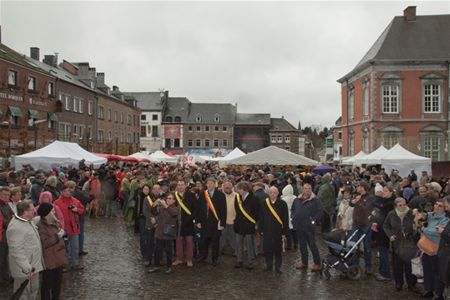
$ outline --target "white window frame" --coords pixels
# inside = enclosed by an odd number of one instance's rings
[[[279,143],[283,143],[283,137],[284,136],[280,135],[277,137],[277,142]]]
[[[350,90],[352,91],[349,91],[348,100],[348,117],[350,120],[354,119],[354,90]]]
[[[89,100],[88,103],[88,115],[93,115],[93,110],[94,104],[92,100]]]
[[[13,86],[17,86],[18,84],[18,72],[14,70],[8,70],[8,85]]]
[[[428,135],[424,137],[424,141],[423,154],[426,157],[428,157],[436,161],[440,160],[440,150],[441,140],[439,136],[435,135]]]
[[[73,97],[73,102],[72,104],[73,108],[73,112],[78,112],[78,104],[79,106],[78,101],[79,99],[77,97]]]
[[[78,110],[79,113],[83,114],[84,112],[84,99],[80,98],[78,100],[79,107]]]
[[[368,116],[369,114],[369,85],[367,84],[366,83],[363,87],[363,116]]]
[[[54,84],[53,82],[49,82],[47,86],[47,92],[49,96],[53,96],[55,92],[54,89]]]
[[[222,142],[222,147],[228,147],[228,139],[223,139]]]
[[[384,84],[386,85],[382,85],[381,94],[381,101],[382,113],[385,114],[398,114],[399,112],[400,100],[400,89],[399,85],[395,84]],[[395,110],[393,107],[395,102]]]
[[[354,154],[354,135],[350,135],[349,140],[349,151],[348,156],[353,156]]]
[[[36,85],[37,81],[36,77],[32,76],[29,76],[28,81],[28,87],[27,87],[29,91],[36,91]]]
[[[201,115],[199,114],[197,114],[196,117],[196,122],[199,123],[202,121]]]
[[[104,130],[100,129],[99,128],[97,135],[97,141],[101,143],[104,142]]]
[[[66,111],[70,111],[70,96],[68,95],[64,95],[65,103],[65,109]]]
[[[441,85],[437,83],[428,83],[423,85],[423,107],[424,113],[440,113],[441,111]],[[428,101],[429,105],[426,105]]]
[[[291,142],[290,135],[286,135],[284,139],[285,143],[290,143]]]
[[[277,139],[276,136],[272,135],[271,138],[271,143],[273,144],[277,143]]]
[[[398,143],[399,143],[400,139],[400,138],[399,134],[392,133],[388,133],[383,136],[383,146],[387,148],[388,149],[392,148],[392,147]]]
[[[369,153],[369,139],[368,135],[364,135],[366,136],[363,136],[363,150],[365,153]]]
[[[220,116],[217,112],[214,116],[214,122],[218,123],[220,120]]]

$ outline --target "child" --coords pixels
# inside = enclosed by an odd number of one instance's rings
[[[343,197],[341,202],[339,205],[337,219],[337,229],[345,231],[349,231],[352,229],[353,219],[353,208],[349,204],[352,198],[352,192],[351,188],[347,187],[346,187],[343,192]]]

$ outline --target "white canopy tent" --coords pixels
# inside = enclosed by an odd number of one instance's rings
[[[364,164],[368,165],[372,164],[373,165],[377,164],[381,164],[381,160],[388,151],[382,144],[381,146],[371,153],[364,157],[355,159],[355,164],[359,165],[363,165]]]
[[[225,165],[227,161],[240,157],[245,155],[245,152],[244,152],[237,147],[234,149],[224,157],[217,157],[210,159],[213,161],[218,161],[220,165]]]
[[[151,157],[145,153],[143,152],[137,152],[128,156],[133,157],[139,159],[147,159],[151,161]]]
[[[396,144],[385,154],[381,160],[381,164],[385,169],[388,174],[392,169],[398,170],[399,175],[402,177],[405,177],[414,169],[418,175],[423,171],[427,171],[430,176],[432,174],[431,163],[431,159],[417,155],[403,148],[400,144]]]
[[[84,158],[86,165],[94,165],[95,168],[107,162],[107,159],[102,157],[97,156],[87,151],[75,143],[64,142],[60,141],[54,141],[54,142],[44,147],[32,152],[17,156],[14,159],[14,164],[16,169],[21,169],[24,165],[28,164],[37,169],[49,170],[54,167],[57,167],[61,165],[68,166],[74,166],[78,167],[78,163]]]
[[[159,150],[149,155],[149,158],[151,162],[160,163],[164,163],[177,164],[178,162],[178,157],[170,156],[166,154],[162,151]]]
[[[227,161],[227,164],[242,165],[262,165],[266,163],[273,165],[302,165],[315,166],[319,164],[317,161],[308,158],[291,152],[280,148],[275,146],[271,146],[258,150],[237,158],[233,159]]]
[[[365,152],[361,151],[354,155],[356,156],[350,157],[342,161],[342,165],[359,165],[356,162],[357,159],[363,158],[367,156],[367,154]]]

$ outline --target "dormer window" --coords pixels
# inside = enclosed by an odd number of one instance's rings
[[[198,122],[198,123],[202,121],[201,115],[199,114],[197,114],[196,117],[196,122]]]
[[[220,121],[220,117],[219,114],[216,113],[214,116],[214,122],[219,122]]]
[[[181,117],[179,116],[175,116],[174,121],[176,123],[181,123]]]
[[[166,116],[165,121],[168,123],[172,123],[172,119],[173,120],[171,116]]]

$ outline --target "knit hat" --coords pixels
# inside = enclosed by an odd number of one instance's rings
[[[37,209],[37,214],[42,218],[46,217],[51,211],[53,209],[53,205],[49,203],[42,203],[41,205],[40,203],[38,210]]]
[[[378,183],[376,183],[374,191],[375,191],[375,193],[381,192],[383,191],[383,187]]]
[[[403,191],[403,198],[406,198],[404,199],[408,200],[410,199],[413,194],[414,196],[414,190],[410,187],[406,187]]]

